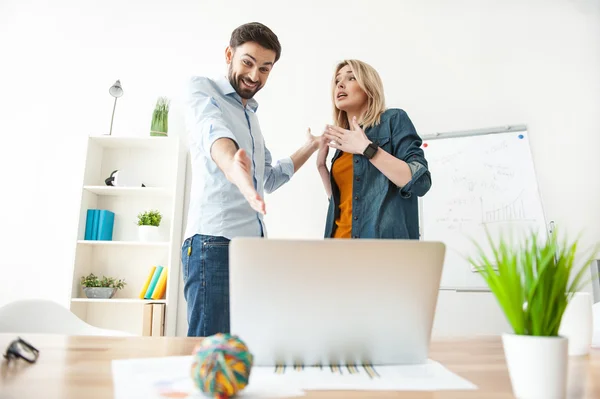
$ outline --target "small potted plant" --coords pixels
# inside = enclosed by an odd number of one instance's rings
[[[162,218],[161,213],[157,210],[148,210],[138,214],[138,219],[139,237],[141,241],[152,242],[158,241],[160,238],[159,232],[159,228]]]
[[[165,97],[159,97],[156,104],[152,117],[150,136],[161,136],[166,137],[168,134],[168,117],[170,101]]]
[[[566,241],[559,242],[555,231],[542,243],[537,234],[533,233],[519,244],[515,245],[501,238],[495,243],[487,233],[492,255],[487,256],[478,244],[478,259],[470,259],[471,264],[478,270],[494,295],[514,333],[502,335],[502,341],[514,395],[520,399],[537,398],[564,398],[566,394],[568,355],[568,339],[559,335],[559,330],[564,312],[570,300],[585,285],[583,279],[598,250],[592,250],[592,254],[578,270],[575,266],[577,241],[570,243]]]
[[[89,275],[81,277],[81,286],[87,298],[102,299],[109,299],[113,297],[117,290],[123,289],[126,284],[124,280],[116,280],[115,278],[103,276],[101,280],[91,272]]]

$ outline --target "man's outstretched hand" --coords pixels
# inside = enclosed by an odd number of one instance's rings
[[[251,162],[245,150],[243,149],[238,149],[235,154],[232,161],[228,167],[225,174],[228,180],[237,186],[238,188],[252,208],[258,212],[264,215],[266,214],[266,207],[263,198],[258,193],[254,187],[251,171]]]

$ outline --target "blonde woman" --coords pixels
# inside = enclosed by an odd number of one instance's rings
[[[406,112],[400,109],[386,109],[382,82],[376,70],[366,63],[356,60],[345,60],[337,65],[332,84],[332,96],[335,123],[326,127],[317,158],[317,164],[329,201],[325,232],[325,238],[368,238],[419,239],[418,197],[425,195],[431,187],[431,176],[421,146],[422,142]],[[327,155],[330,147],[336,150],[329,170],[326,164]]]

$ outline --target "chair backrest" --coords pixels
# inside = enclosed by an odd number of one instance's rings
[[[83,321],[65,307],[53,301],[34,299],[22,300],[10,303],[0,308],[0,333],[35,333],[69,335],[121,336],[131,336],[135,335],[126,332],[99,328],[88,324]]]

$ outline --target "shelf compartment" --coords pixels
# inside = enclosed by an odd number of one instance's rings
[[[120,298],[102,299],[80,298],[72,298],[70,302],[87,303],[101,303],[124,304],[135,304],[158,303],[166,303],[166,299],[152,300],[141,299],[131,298]]]
[[[123,187],[101,186],[96,186],[86,185],[83,189],[94,194],[104,196],[112,196],[135,197],[167,197],[171,195],[170,191],[166,188],[160,187]]]

